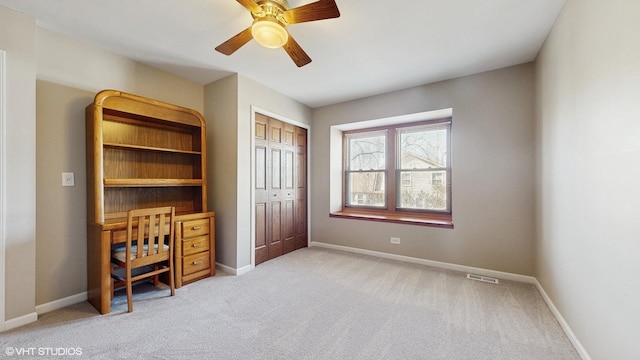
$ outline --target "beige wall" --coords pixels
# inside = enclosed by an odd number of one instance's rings
[[[37,28],[36,46],[37,58],[37,79],[74,88],[86,90],[95,93],[105,89],[115,89],[163,101],[203,112],[204,91],[203,86],[156,69],[94,47],[42,28]]]
[[[251,160],[253,152],[251,134],[252,108],[258,108],[277,115],[284,120],[290,120],[304,124],[311,124],[311,109],[261,84],[241,75],[234,75],[205,86],[205,115],[211,124],[208,132],[211,145],[208,156],[210,161],[209,174],[210,188],[215,188],[216,196],[210,199],[210,207],[216,212],[217,262],[235,269],[245,269],[251,265],[251,220],[253,211],[251,201]]]
[[[36,139],[36,186],[37,209],[36,214],[37,236],[36,267],[36,304],[40,305],[86,291],[86,215],[85,126],[85,106],[91,102],[95,93],[44,81],[38,80],[36,84]],[[61,187],[61,172],[75,172],[75,187]]]
[[[235,213],[237,206],[237,195],[236,186],[237,170],[238,128],[237,124],[238,114],[238,75],[232,75],[205,86],[205,109],[204,115],[207,119],[207,147],[208,208],[216,213],[216,262],[235,268],[237,256],[237,219]]]
[[[204,93],[203,86],[83,44],[47,30],[37,29],[36,45],[37,53],[37,83],[36,158],[37,232],[36,249],[36,280],[35,297],[36,305],[41,305],[86,291],[86,198],[85,109],[99,90],[110,88],[136,94],[195,109],[202,112]],[[61,187],[61,172],[75,172],[75,187]]]
[[[6,228],[2,229],[6,237],[6,263],[0,264],[5,270],[5,297],[4,320],[10,320],[25,316],[33,316],[35,309],[35,289],[36,275],[35,262],[36,240],[36,225],[34,219],[36,215],[36,154],[35,71],[36,67],[35,54],[35,35],[36,31],[35,20],[0,6],[0,49],[6,50],[6,133],[4,134],[6,154],[6,199],[0,199],[6,203]]]
[[[311,230],[312,241],[376,251],[468,266],[527,275],[533,275],[534,259],[534,168],[533,71],[532,63],[513,67],[316,109],[313,113],[313,130],[311,156],[313,189],[311,215]],[[330,188],[328,175],[331,168],[341,167],[339,160],[330,163],[330,126],[441,109],[453,108],[452,142],[453,230],[419,226],[330,218],[330,195],[341,190],[336,187]],[[401,238],[401,245],[390,245],[391,236]]]
[[[560,16],[537,59],[536,70],[537,95],[536,112],[538,131],[538,206],[537,277],[592,359],[640,359],[640,288],[637,275],[640,271],[640,225],[638,206],[640,202],[640,65],[640,2],[633,0],[568,0]]]

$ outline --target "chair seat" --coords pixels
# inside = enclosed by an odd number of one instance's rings
[[[122,262],[125,262],[126,256],[126,246],[122,246],[114,249],[112,253],[112,257]],[[133,245],[131,248],[131,255],[130,259],[132,260],[137,258],[137,246]],[[143,247],[143,257],[148,255],[148,246],[146,243]],[[165,251],[169,251],[169,246],[166,244],[164,244],[163,247]],[[154,248],[157,253],[158,244],[154,244]]]

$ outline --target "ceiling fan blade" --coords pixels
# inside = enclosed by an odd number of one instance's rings
[[[290,34],[288,40],[283,47],[286,52],[298,67],[301,67],[311,62],[311,58],[307,54],[293,38]]]
[[[228,40],[216,47],[215,50],[226,55],[230,55],[248,42],[253,38],[250,26],[248,28],[244,30]]]
[[[334,0],[319,0],[319,1],[284,11],[284,17],[287,23],[292,24],[313,21],[340,17],[339,10]]]
[[[235,0],[239,3],[242,4],[242,5],[253,13],[258,13],[262,11],[261,7],[253,0]]]

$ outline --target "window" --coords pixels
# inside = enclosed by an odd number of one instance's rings
[[[388,220],[401,219],[408,222],[428,223],[432,220],[439,224],[444,223],[451,224],[451,118],[372,128],[353,130],[343,132],[344,186],[342,215]]]
[[[406,172],[401,174],[401,183],[402,187],[411,187],[412,185],[411,178],[411,174],[410,172]]]
[[[432,173],[432,175],[431,182],[432,186],[440,185],[444,185],[443,184],[444,173],[442,172],[434,172],[436,173]]]

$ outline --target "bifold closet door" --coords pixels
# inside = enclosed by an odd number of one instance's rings
[[[255,261],[256,265],[306,245],[306,142],[306,130],[257,113],[255,119],[255,150],[255,222]]]

